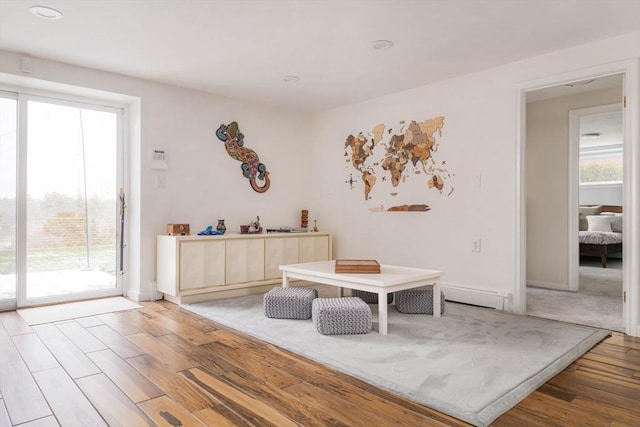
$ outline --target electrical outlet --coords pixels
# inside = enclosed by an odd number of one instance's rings
[[[166,187],[166,176],[163,174],[161,174],[157,176],[157,188],[160,189],[165,189]]]
[[[472,240],[472,252],[481,252],[481,239],[479,238]]]

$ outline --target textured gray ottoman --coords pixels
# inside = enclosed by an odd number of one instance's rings
[[[343,297],[341,298],[318,298],[313,301],[312,306],[312,316],[314,325],[320,334],[328,335],[365,334],[369,333],[372,327],[372,315],[370,307],[361,299],[357,297]]]
[[[368,304],[378,304],[378,294],[371,292],[352,289],[351,294],[352,296],[361,298],[365,302]],[[391,304],[393,300],[393,293],[387,294],[387,304]]]
[[[433,289],[411,289],[409,290],[396,292],[396,308],[400,313],[415,314],[433,314]],[[441,292],[441,314],[444,314],[445,304],[445,296],[443,292]]]
[[[317,290],[312,288],[300,287],[276,287],[264,294],[264,312],[265,316],[270,318],[293,319],[307,319],[311,318],[312,303],[317,297]]]

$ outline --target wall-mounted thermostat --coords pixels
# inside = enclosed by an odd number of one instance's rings
[[[152,155],[152,166],[151,164],[152,169],[168,169],[167,154],[165,150],[154,149]]]

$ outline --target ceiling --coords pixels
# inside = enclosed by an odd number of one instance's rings
[[[181,0],[93,1],[0,0],[0,49],[180,86],[263,104],[316,112],[369,99],[584,43],[640,30],[640,0],[429,0],[236,0]],[[50,6],[65,15],[62,20],[44,20],[30,13],[28,8],[35,5]],[[394,41],[393,48],[377,50],[372,47],[373,41],[381,39]],[[299,82],[284,82],[284,76],[299,76]]]
[[[623,118],[621,101],[617,107],[610,107],[616,111],[610,112],[603,112],[586,115],[581,115],[579,122],[580,142],[580,148],[606,146],[618,146],[621,150],[623,139]],[[526,103],[541,101],[559,97],[572,96],[607,89],[617,90],[622,101],[624,80],[621,73],[607,76],[579,81],[568,84],[563,84],[526,92]],[[598,137],[590,137],[586,135],[597,133]]]
[[[621,98],[623,94],[623,74],[615,74],[602,77],[578,81],[567,84],[564,84],[533,90],[526,92],[526,103],[535,102],[552,98],[568,96],[611,88],[615,88],[619,89]]]
[[[580,143],[580,148],[608,146],[616,146],[622,149],[623,139],[623,118],[622,109],[620,106],[616,111],[581,117],[579,123],[579,131],[581,136]],[[588,137],[589,133],[598,135],[593,137]]]

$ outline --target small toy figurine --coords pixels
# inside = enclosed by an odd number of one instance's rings
[[[248,230],[249,233],[259,233],[261,232],[260,223],[260,219],[258,215],[256,221],[250,222]]]
[[[199,235],[221,235],[225,233],[213,229],[212,225],[210,225],[206,227],[206,229],[197,233]]]
[[[314,232],[318,232],[319,230],[317,226],[317,220],[314,220],[314,226],[312,230]]]

